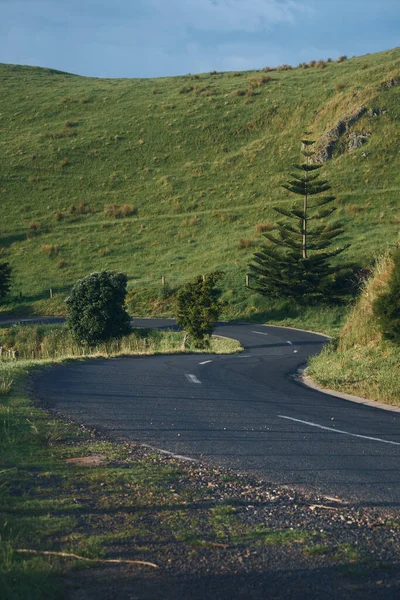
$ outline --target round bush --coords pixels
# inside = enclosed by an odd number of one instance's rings
[[[68,311],[67,324],[75,340],[89,344],[95,344],[107,341],[114,338],[122,337],[130,332],[130,317],[124,308],[124,304],[127,291],[127,278],[126,274],[110,271],[102,271],[93,273],[77,282],[74,286],[70,295],[66,300]]]

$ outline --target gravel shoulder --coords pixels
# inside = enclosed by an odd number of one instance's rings
[[[104,473],[98,479],[104,479],[85,501],[85,509],[78,517],[78,529],[92,533],[106,530],[120,533],[103,546],[108,558],[151,561],[158,565],[158,570],[136,566],[117,566],[68,571],[63,579],[68,600],[108,600],[116,596],[141,600],[152,598],[175,599],[180,597],[189,599],[274,598],[279,599],[398,598],[400,591],[400,519],[395,511],[368,509],[344,503],[341,499],[273,486],[267,482],[206,464],[185,461],[139,444],[129,443],[113,445],[113,458],[103,455],[106,465],[92,464],[90,458],[99,442],[95,441],[85,447],[87,466],[78,463],[73,469]],[[148,490],[136,486],[134,503],[126,498],[133,493],[128,471],[146,464],[154,480],[165,471],[174,474],[154,490],[153,482]],[[118,490],[112,489],[104,470],[126,470],[126,480]],[[135,515],[135,529],[121,535],[121,527],[130,513]],[[122,449],[125,459],[114,458]]]

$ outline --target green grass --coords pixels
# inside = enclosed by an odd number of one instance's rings
[[[335,63],[329,63],[325,69],[297,69],[270,73],[271,80],[260,84],[252,97],[236,95],[238,88],[247,89],[256,72],[244,72],[240,79],[229,73],[144,80],[115,80],[86,78],[39,68],[0,65],[0,83],[3,93],[0,99],[0,175],[1,259],[11,262],[15,275],[11,301],[2,309],[16,312],[61,314],[65,311],[62,300],[72,283],[91,271],[106,268],[127,272],[135,314],[172,314],[174,308],[162,298],[161,275],[174,290],[194,275],[216,269],[224,270],[223,297],[226,302],[226,317],[253,317],[268,310],[262,298],[245,289],[246,266],[263,238],[256,226],[275,220],[272,205],[292,201],[281,185],[289,177],[290,165],[299,159],[299,142],[303,131],[312,128],[317,140],[341,118],[363,105],[377,114],[367,113],[350,130],[372,132],[365,146],[350,154],[339,146],[324,170],[338,198],[338,216],[346,226],[340,243],[353,243],[347,256],[368,265],[376,252],[394,240],[399,225],[398,198],[400,183],[394,149],[398,146],[399,87],[381,88],[381,84],[400,73],[400,49]],[[240,240],[250,240],[249,246],[240,249]],[[55,296],[49,300],[49,288]]]
[[[144,329],[135,329],[127,336],[94,346],[89,346],[75,341],[67,327],[62,325],[29,325],[25,326],[0,327],[0,344],[5,349],[17,349],[19,359],[41,361],[56,359],[79,358],[91,356],[106,356],[168,354],[187,352],[204,352],[187,343],[183,349],[184,332]],[[212,337],[207,352],[218,354],[228,354],[238,352],[242,349],[238,342],[231,339]],[[0,390],[8,391],[12,382],[10,372],[1,373],[2,364],[9,365],[12,360],[5,363],[0,363]]]
[[[399,374],[400,356],[400,346],[383,339],[372,310],[373,300],[385,291],[392,267],[390,254],[386,253],[377,262],[373,275],[366,284],[362,294],[354,307],[348,314],[343,328],[337,337],[331,344],[324,348],[321,354],[310,359],[307,374],[324,387],[345,392],[378,401],[398,406],[400,402],[400,378]]]

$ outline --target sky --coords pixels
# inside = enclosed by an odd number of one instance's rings
[[[368,54],[400,46],[400,0],[0,0],[0,62],[46,67],[92,77],[159,77],[211,71],[231,71],[262,68],[313,60]]]

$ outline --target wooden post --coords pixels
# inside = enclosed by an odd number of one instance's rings
[[[203,282],[207,281],[206,280],[206,275],[203,274]]]
[[[246,275],[246,287],[249,288],[249,275]]]
[[[165,289],[165,277],[163,274],[162,279],[162,285]]]
[[[49,293],[50,291],[50,298],[53,298],[53,291],[50,287]]]

